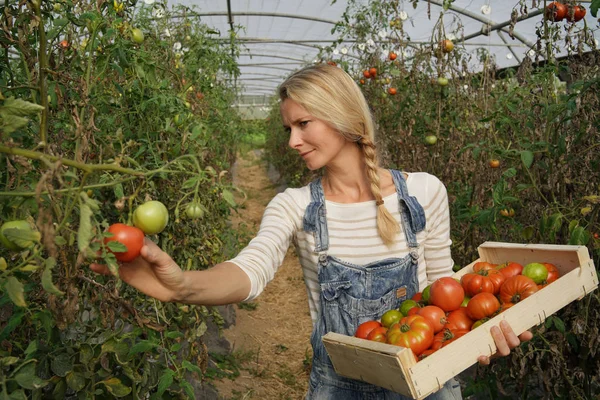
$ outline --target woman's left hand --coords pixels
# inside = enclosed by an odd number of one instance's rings
[[[529,331],[524,331],[521,335],[517,336],[512,329],[507,321],[504,320],[500,322],[499,326],[494,326],[489,330],[497,346],[497,352],[492,357],[492,358],[509,355],[512,349],[520,345],[521,342],[532,340],[533,334]],[[481,355],[478,359],[480,365],[490,365],[490,357]]]

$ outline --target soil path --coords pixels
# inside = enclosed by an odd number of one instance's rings
[[[310,364],[312,353],[309,341],[312,326],[308,308],[307,295],[299,262],[292,246],[273,280],[259,297],[248,307],[236,308],[237,317],[235,325],[224,331],[224,336],[232,344],[232,353],[241,364],[240,376],[234,380],[226,379],[214,382],[221,399],[303,399],[307,389]],[[233,223],[234,228],[248,229],[254,235],[259,228],[262,215],[267,204],[278,193],[267,175],[267,164],[259,157],[263,152],[254,150],[239,157],[234,173],[234,184],[245,192],[247,197],[239,214],[234,216]]]

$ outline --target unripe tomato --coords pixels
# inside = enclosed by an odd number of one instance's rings
[[[447,78],[443,77],[438,77],[437,81],[440,86],[447,86],[449,82]]]
[[[167,226],[169,219],[169,214],[165,205],[159,201],[149,201],[137,207],[133,214],[133,221],[134,225],[142,230],[146,234],[156,234],[161,232]]]
[[[428,145],[433,145],[437,143],[437,137],[434,135],[429,135],[425,137],[425,143]]]
[[[190,203],[186,208],[185,212],[188,217],[192,219],[198,219],[203,217],[204,213],[204,208],[198,203],[193,202],[195,203]]]
[[[541,284],[547,279],[549,271],[544,264],[538,263],[530,263],[525,265],[523,269],[521,274],[530,278],[537,284]]]
[[[27,220],[14,220],[3,223],[0,229],[0,241],[7,249],[16,251],[33,246],[34,242],[32,239],[38,238],[36,239],[39,240],[40,234],[34,230]],[[17,233],[20,237],[22,234],[22,238],[14,235],[10,235],[7,238],[7,230],[14,230],[10,233]]]
[[[107,244],[113,241],[116,241],[123,244],[128,250],[124,252],[113,252],[113,253],[118,261],[128,262],[138,257],[144,242],[144,234],[142,230],[138,228],[120,223],[115,223],[109,227],[108,232],[113,234],[113,236],[104,238],[104,243]]]
[[[454,44],[451,40],[445,39],[440,42],[440,47],[444,53],[448,53],[452,51],[454,48]]]
[[[135,43],[140,44],[144,42],[144,33],[138,28],[133,28],[131,32],[132,36],[132,39]]]

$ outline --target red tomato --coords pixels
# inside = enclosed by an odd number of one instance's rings
[[[359,338],[366,339],[370,332],[376,328],[380,327],[382,326],[380,322],[373,320],[369,320],[359,325],[356,331],[354,336]]]
[[[453,278],[449,277],[443,277],[438,279],[431,285],[430,292],[429,303],[441,308],[443,311],[447,312],[455,310],[459,308],[464,300],[465,292],[461,284]]]
[[[542,263],[546,268],[548,271],[548,275],[545,283],[547,284],[551,283],[555,281],[560,277],[560,273],[558,269],[553,264],[549,263]]]
[[[551,21],[557,22],[563,20],[567,15],[568,11],[567,6],[559,2],[553,2],[546,6],[545,14],[546,18]]]
[[[416,301],[418,302],[422,300],[422,292],[417,292],[411,299]]]
[[[449,313],[446,318],[447,324],[453,324],[458,329],[465,329],[470,330],[474,322],[469,316],[466,307],[460,307],[460,308]]]
[[[430,348],[426,350],[419,355],[418,359],[421,360],[434,353],[436,350]]]
[[[387,339],[386,334],[388,329],[382,326],[378,327],[377,327],[370,331],[366,338],[366,339],[383,343],[385,343]]]
[[[482,292],[472,297],[467,306],[467,312],[470,318],[474,320],[479,320],[486,317],[490,317],[498,311],[500,307],[500,303],[496,297],[492,293],[486,292]]]
[[[459,329],[452,325],[447,325],[444,329],[435,335],[431,349],[437,350],[445,346],[469,332],[469,329]]]
[[[502,286],[499,295],[500,300],[504,303],[517,303],[538,291],[538,285],[530,278],[523,275],[518,275],[507,279]]]
[[[484,270],[488,270],[497,269],[498,265],[483,261],[482,262],[478,262],[473,265],[473,272],[478,272]]]
[[[567,21],[572,22],[577,22],[584,18],[586,14],[586,10],[583,6],[579,5],[573,6],[575,7],[569,6],[567,12],[567,13],[565,17]]]
[[[476,273],[467,273],[461,278],[461,282],[467,296],[472,296],[482,292],[486,292],[494,294],[498,293],[502,284],[505,280],[504,275],[497,270],[494,269],[490,270],[481,270]]]
[[[444,310],[437,306],[433,305],[429,305],[421,308],[417,311],[417,315],[423,316],[431,325],[435,334],[441,331],[446,323],[446,316]]]
[[[417,357],[424,351],[430,347],[433,341],[433,330],[429,322],[424,317],[417,315],[405,317],[389,329],[387,335],[388,343],[406,348],[410,348]]]
[[[416,306],[410,309],[409,309],[406,315],[406,316],[417,315],[419,310],[421,309],[421,306]]]
[[[498,270],[507,278],[517,275],[520,275],[523,269],[523,265],[520,264],[515,262],[509,262],[505,264]]]
[[[128,250],[124,252],[113,252],[118,261],[129,262],[139,256],[141,248],[143,247],[144,239],[144,232],[138,228],[120,223],[115,223],[109,227],[108,232],[113,234],[113,236],[104,238],[104,243],[107,244],[110,242],[115,241],[122,243]]]

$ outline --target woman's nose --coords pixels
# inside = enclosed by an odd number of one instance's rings
[[[291,128],[290,133],[290,137],[288,143],[289,147],[293,149],[299,147],[302,143],[300,136],[297,130],[293,128]]]

